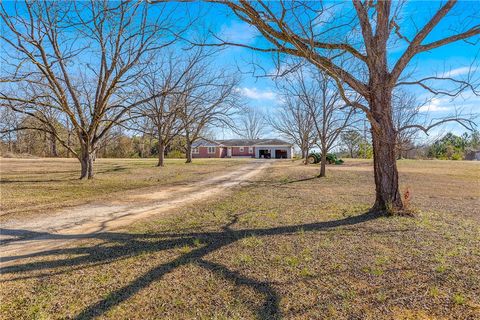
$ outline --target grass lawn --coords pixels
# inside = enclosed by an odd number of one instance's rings
[[[196,159],[190,164],[185,164],[183,159],[167,159],[165,167],[161,168],[156,167],[157,159],[96,159],[95,164],[95,179],[91,181],[79,181],[80,165],[76,159],[56,159],[52,158],[34,159],[20,159],[0,158],[0,172],[1,202],[0,209],[2,217],[9,217],[13,214],[25,214],[43,212],[48,212],[52,209],[98,200],[104,200],[110,197],[119,197],[118,192],[147,187],[154,187],[201,180],[244,163],[248,160],[237,160],[229,161],[221,159]]]
[[[21,265],[2,267],[0,319],[90,319],[96,317],[111,319],[428,319],[480,319],[480,164],[475,162],[433,161],[399,161],[402,190],[410,190],[412,207],[417,212],[415,217],[382,217],[364,214],[374,200],[372,164],[367,161],[347,161],[343,166],[328,166],[326,178],[314,178],[319,167],[302,165],[298,162],[277,162],[266,170],[257,182],[239,187],[220,197],[179,209],[174,214],[153,220],[139,222],[124,230],[95,234],[89,239],[82,239],[68,247],[38,254],[23,260]],[[133,165],[125,170],[143,170]]]

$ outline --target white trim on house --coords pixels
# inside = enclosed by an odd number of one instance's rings
[[[240,146],[242,147],[239,147],[239,152],[244,152],[244,146]]]
[[[253,147],[268,147],[272,148],[273,146],[273,148],[278,147],[292,147],[292,145],[253,145]]]
[[[207,152],[209,154],[214,154],[216,150],[216,147],[214,146],[208,146],[207,149],[208,147]],[[213,152],[212,150],[213,148]]]
[[[192,150],[192,154],[199,154],[200,152],[199,151],[199,147],[193,147]]]
[[[237,148],[244,147],[292,147],[292,145],[287,145],[289,144],[283,145],[255,145],[249,146],[245,145],[241,146],[227,146],[220,144],[214,147],[226,147],[230,148],[237,147]],[[209,146],[203,145],[199,145],[199,147],[207,147]]]

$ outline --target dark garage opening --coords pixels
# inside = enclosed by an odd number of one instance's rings
[[[287,157],[287,151],[285,150],[275,150],[275,158],[278,159],[286,159]]]
[[[271,154],[269,150],[267,149],[260,149],[259,152],[259,158],[271,159],[269,158],[271,158]]]

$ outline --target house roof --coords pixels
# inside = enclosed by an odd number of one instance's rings
[[[219,143],[220,145],[227,146],[259,146],[266,145],[264,146],[277,145],[281,145],[285,146],[286,145],[290,146],[293,144],[277,139],[229,139],[225,140],[216,140],[215,142]]]
[[[236,146],[249,146],[247,147],[254,146],[292,146],[292,144],[288,142],[278,139],[237,139],[215,140],[211,140],[203,138],[196,141],[192,143],[192,147],[196,147],[203,146],[201,147],[218,146],[231,146],[229,147]]]
[[[192,147],[197,147],[202,146],[209,147],[218,146],[222,146],[222,144],[216,141],[214,141],[207,139],[200,139],[192,143]]]

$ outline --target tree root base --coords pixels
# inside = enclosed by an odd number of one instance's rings
[[[376,214],[381,215],[387,217],[416,217],[418,213],[418,210],[413,209],[409,208],[395,209],[381,209],[374,207],[372,207],[368,212],[372,214]]]

